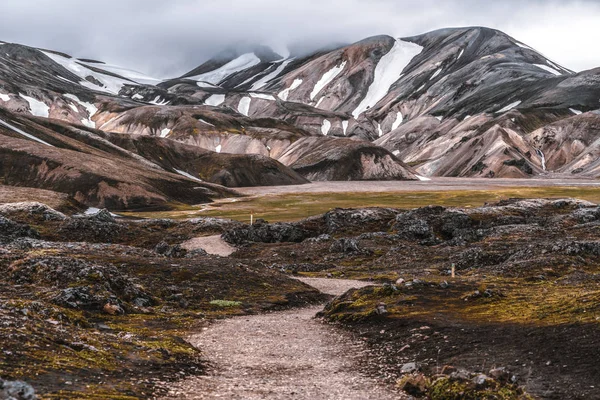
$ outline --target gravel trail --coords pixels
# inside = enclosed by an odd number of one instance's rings
[[[203,332],[192,337],[191,342],[200,348],[212,366],[207,376],[191,378],[180,382],[172,388],[168,398],[189,399],[340,399],[381,400],[406,398],[389,387],[381,385],[374,380],[360,374],[357,368],[360,356],[366,351],[363,345],[352,340],[348,335],[334,327],[324,324],[313,318],[322,306],[258,315],[239,317],[221,321],[209,327]],[[327,294],[339,295],[351,288],[365,286],[365,282],[328,279],[300,279]]]

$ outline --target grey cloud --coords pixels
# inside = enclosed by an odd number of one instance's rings
[[[377,34],[390,34],[398,37],[409,36],[448,26],[487,26],[499,29],[532,46],[556,61],[575,70],[580,70],[600,66],[600,56],[589,50],[600,40],[600,5],[597,1],[511,0],[493,2],[474,0],[423,0],[419,1],[397,0],[301,0],[295,1],[259,0],[104,0],[100,2],[73,0],[3,0],[0,4],[0,40],[10,41],[62,51],[80,57],[96,58],[111,63],[129,67],[162,77],[178,75],[194,67],[225,47],[240,41],[273,45],[304,43],[316,48],[332,43],[352,42]]]

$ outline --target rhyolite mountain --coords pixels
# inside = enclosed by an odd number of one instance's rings
[[[0,42],[0,65],[0,183],[55,190],[72,195],[86,204],[126,208],[202,202],[233,193],[226,186],[303,184],[309,180],[366,180],[421,179],[437,176],[480,177],[516,177],[547,176],[598,177],[600,173],[600,69],[575,73],[498,30],[477,27],[444,29],[412,37],[375,36],[356,43],[303,54],[281,55],[265,46],[240,46],[228,49],[180,77],[159,80],[134,71],[93,60],[80,60],[59,52]]]

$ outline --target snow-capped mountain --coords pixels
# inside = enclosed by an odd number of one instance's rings
[[[415,179],[419,176],[523,177],[552,174],[599,176],[600,69],[575,73],[513,38],[494,29],[474,28],[445,29],[407,38],[377,36],[352,44],[302,55],[278,53],[265,46],[245,46],[223,52],[181,77],[159,80],[131,70],[92,60],[80,60],[61,53],[8,43],[0,43],[0,137],[10,137],[55,152],[77,149],[82,141],[99,151],[125,153],[140,164],[188,178],[231,185],[300,183],[306,180],[355,179]],[[33,184],[53,186],[34,172]],[[218,173],[207,167],[208,160],[223,167]],[[217,153],[209,158],[198,155],[205,151]],[[186,154],[179,163],[177,152]],[[44,125],[43,131],[31,127]]]

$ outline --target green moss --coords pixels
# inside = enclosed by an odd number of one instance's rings
[[[529,400],[534,398],[524,393],[522,389],[514,385],[503,385],[491,380],[485,388],[479,388],[469,381],[464,381],[454,380],[450,378],[439,378],[430,385],[427,391],[429,399],[434,400]]]
[[[557,198],[574,197],[600,203],[600,191],[594,188],[580,187],[517,187],[515,188],[495,188],[487,190],[434,191],[365,192],[343,193],[300,193],[260,196],[220,200],[208,205],[190,206],[167,212],[126,212],[125,215],[143,218],[190,218],[199,216],[228,218],[248,222],[252,211],[255,218],[262,218],[271,222],[286,221],[296,221],[311,216],[323,214],[335,208],[386,207],[408,209],[431,205],[466,207],[476,207],[488,203],[510,198]]]
[[[210,304],[215,306],[227,308],[228,307],[238,307],[242,305],[242,303],[238,301],[218,300],[214,300],[210,302]]]

